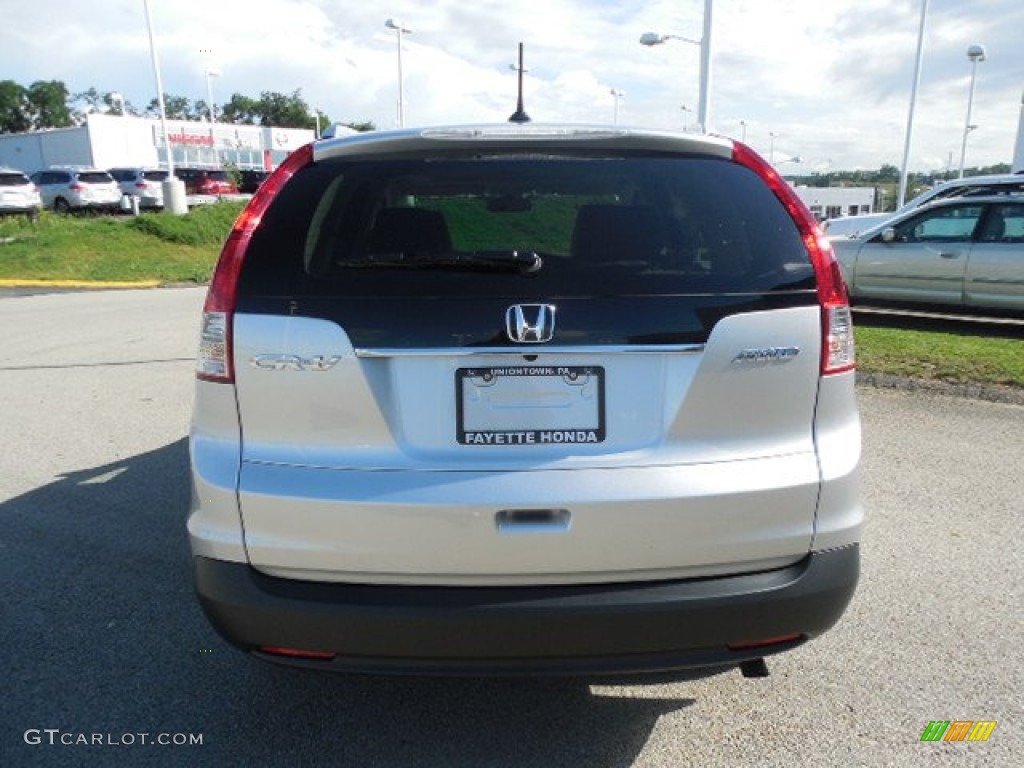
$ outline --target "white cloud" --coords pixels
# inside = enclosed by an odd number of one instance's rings
[[[383,26],[385,18],[396,17],[415,31],[405,38],[406,112],[409,124],[503,120],[515,109],[515,73],[510,70],[519,40],[526,43],[526,111],[536,120],[611,121],[611,87],[627,92],[620,106],[620,122],[663,128],[682,128],[682,106],[697,108],[699,48],[677,40],[651,49],[637,44],[641,32],[652,31],[700,37],[704,0],[519,0],[437,0],[429,4],[392,0],[380,7],[351,0],[174,0],[151,0],[167,92],[205,99],[204,70],[214,66],[223,72],[214,82],[215,101],[224,102],[235,92],[256,97],[261,91],[301,92],[308,103],[341,120],[374,120],[381,128],[395,125],[397,93],[395,34]],[[715,0],[713,38],[712,124],[718,131],[738,136],[746,120],[748,141],[767,154],[773,132],[778,154],[803,156],[806,167],[869,168],[900,162],[922,0]],[[1024,50],[1019,43],[1024,7],[1018,0],[931,0],[911,166],[923,170],[945,167],[952,151],[958,163],[970,74],[965,49],[975,41],[986,44],[989,60],[980,65],[967,164],[1010,162],[1024,85]],[[142,0],[103,0],[74,4],[53,0],[0,0],[0,62],[4,76],[26,85],[41,79],[62,79],[73,93],[94,87],[120,91],[138,106],[155,96]]]

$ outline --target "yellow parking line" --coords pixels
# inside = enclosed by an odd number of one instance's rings
[[[0,279],[0,287],[38,287],[69,288],[95,288],[99,289],[114,288],[151,288],[159,286],[161,282],[156,280],[134,281],[96,281],[74,280],[44,280],[22,279]]]

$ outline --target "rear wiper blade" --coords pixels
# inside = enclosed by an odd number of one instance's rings
[[[471,271],[506,271],[530,274],[540,271],[543,265],[543,260],[537,252],[511,250],[505,251],[447,252],[435,253],[401,252],[376,254],[355,260],[340,261],[337,265],[343,268],[427,269],[441,269]]]

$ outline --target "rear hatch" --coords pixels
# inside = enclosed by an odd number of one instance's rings
[[[78,187],[79,194],[83,203],[106,204],[119,202],[122,193],[116,181],[106,171],[85,171],[77,173],[75,183]]]
[[[0,171],[0,212],[6,208],[15,209],[27,208],[40,205],[40,199],[38,191],[35,186],[24,174],[17,172]]]
[[[383,583],[548,583],[698,576],[781,566],[805,555],[811,541],[819,482],[813,428],[821,349],[821,318],[814,271],[798,227],[758,174],[732,161],[721,143],[694,142],[676,156],[644,149],[492,147],[485,152],[435,148],[392,156],[324,156],[296,173],[265,212],[242,263],[233,329],[233,364],[243,439],[239,494],[248,554],[256,568],[293,577]]]

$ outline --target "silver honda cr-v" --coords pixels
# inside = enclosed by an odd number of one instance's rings
[[[845,288],[830,247],[788,185],[750,149],[731,140],[606,127],[497,125],[383,132],[317,142],[293,153],[259,190],[227,238],[203,311],[191,444],[193,496],[189,525],[198,598],[213,625],[228,641],[262,659],[340,670],[448,674],[615,674],[729,664],[762,674],[764,656],[793,648],[833,626],[849,603],[858,577],[862,510],[858,484],[861,430],[855,401],[853,336]]]

